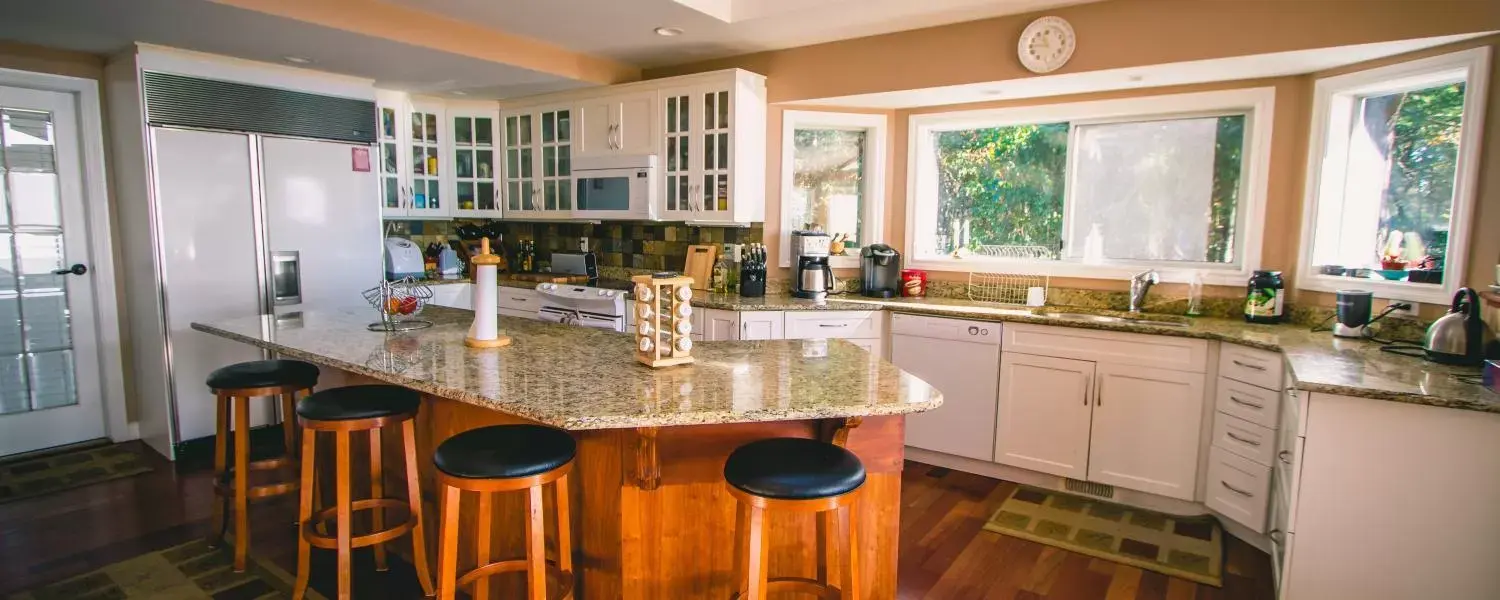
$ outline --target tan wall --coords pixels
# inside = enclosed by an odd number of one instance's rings
[[[1218,58],[1500,30],[1500,2],[1481,0],[1298,0],[1283,1],[1113,0],[1044,11],[1068,19],[1080,40],[1075,55],[1059,74]],[[1015,57],[1015,42],[1026,25],[1042,13],[1031,13],[648,70],[644,76],[651,78],[736,67],[767,75],[771,103],[1031,77]]]
[[[88,78],[98,80],[102,78],[104,62],[103,57],[82,53],[59,50],[36,46],[0,41],[0,68],[4,68],[44,73]]]

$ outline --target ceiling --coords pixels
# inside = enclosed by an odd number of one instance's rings
[[[608,57],[647,68],[895,32],[1098,1],[1094,0],[385,0],[391,3],[553,43],[576,51]],[[667,38],[654,33],[656,27],[682,28],[683,34]]]
[[[1472,34],[1436,37],[1358,45],[1143,66],[1139,67],[1028,77],[1018,79],[807,100],[797,104],[861,108],[896,109],[938,106],[1140,88],[1254,79],[1311,73],[1490,35],[1495,32],[1480,32]]]
[[[474,97],[495,98],[517,97],[579,87],[587,84],[515,66],[472,58],[199,0],[0,0],[0,39],[48,47],[107,55],[123,51],[137,41],[258,61],[285,64],[286,55],[313,59],[307,68],[373,79],[380,88],[447,94],[458,89]]]

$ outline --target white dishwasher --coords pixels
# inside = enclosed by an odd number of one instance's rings
[[[943,406],[935,410],[907,415],[905,444],[913,447],[986,461],[993,461],[1001,346],[1001,324],[902,314],[893,314],[891,318],[891,362],[936,387],[944,396]]]

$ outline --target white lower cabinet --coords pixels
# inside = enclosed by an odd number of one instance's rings
[[[785,338],[784,312],[779,311],[739,312],[739,340],[775,340]]]
[[[503,287],[498,290],[497,299],[498,314],[509,316],[537,320],[540,301],[534,289]]]
[[[453,283],[447,284],[432,285],[428,287],[432,292],[432,297],[428,302],[434,305],[453,308],[472,309],[472,294],[473,286],[469,283]]]
[[[1087,476],[1090,444],[1090,423],[1093,400],[1092,388],[1095,376],[1095,362],[1004,352],[1001,359],[999,392],[994,451],[995,461],[1003,464],[1081,480]]]
[[[739,339],[740,313],[735,311],[714,309],[702,309],[702,329],[703,341],[731,341]]]
[[[1205,504],[1210,508],[1259,533],[1266,531],[1267,513],[1269,507],[1271,484],[1271,468],[1234,454],[1222,448],[1215,446],[1210,449]]]
[[[1096,384],[1088,462],[1088,480],[1185,500],[1193,500],[1197,479],[1198,451],[1205,395],[1205,375],[1162,369],[1099,363],[1096,367]]]
[[[994,460],[994,428],[1000,359],[1000,324],[897,314],[891,317],[891,362],[936,387],[944,396],[943,406],[931,411],[907,415],[905,445],[927,450],[987,461]]]

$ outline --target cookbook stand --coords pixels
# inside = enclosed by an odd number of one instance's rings
[[[637,323],[634,333],[636,340],[636,360],[654,368],[693,363],[691,352],[693,343],[690,337],[692,330],[690,319],[692,312],[691,304],[693,277],[641,275],[632,277],[634,284],[634,309]]]

